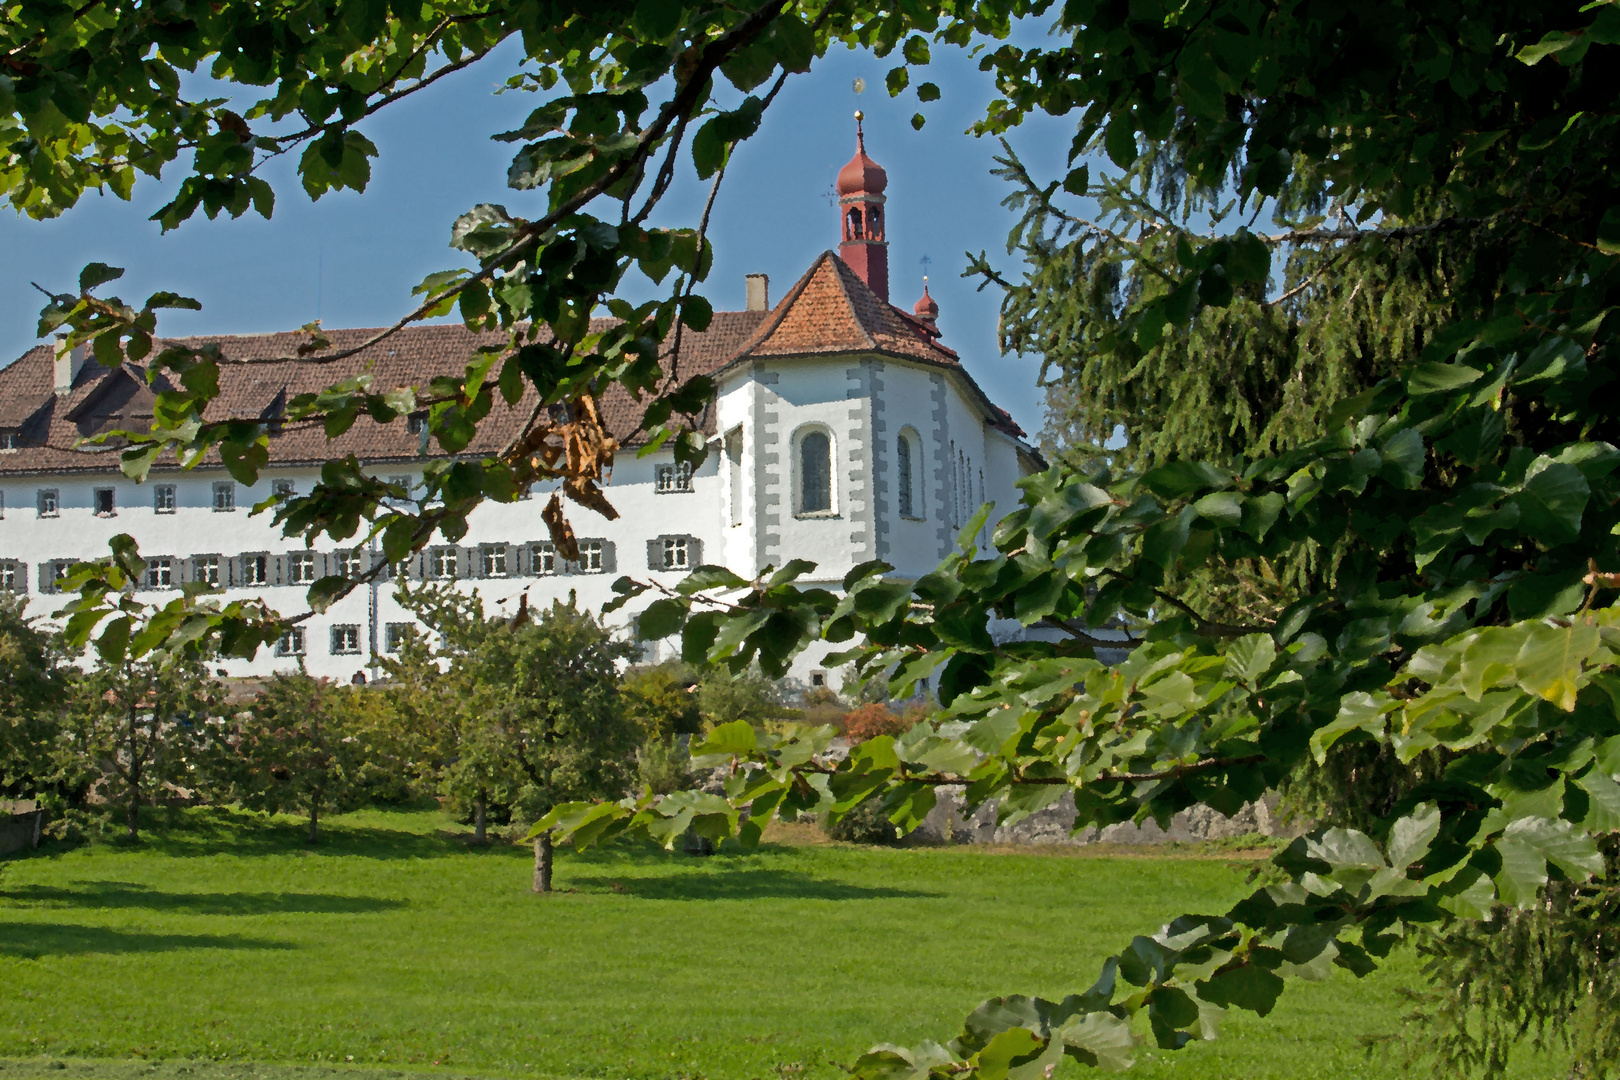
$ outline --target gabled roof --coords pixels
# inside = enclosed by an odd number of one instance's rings
[[[832,252],[826,250],[786,294],[761,325],[736,353],[731,362],[776,357],[873,353],[960,368],[959,355],[935,341],[937,335],[921,322],[880,298],[852,268]]]

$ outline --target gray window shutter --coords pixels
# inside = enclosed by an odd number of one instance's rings
[[[663,543],[661,538],[647,540],[647,565],[650,570],[663,570]]]
[[[17,584],[15,589],[18,593],[26,595],[29,590],[27,575],[28,568],[26,563],[17,561],[16,566],[15,580]]]
[[[241,556],[236,556],[223,559],[222,575],[224,579],[222,583],[228,587],[239,586],[243,579],[241,564]]]
[[[688,569],[693,569],[702,564],[702,541],[694,537],[688,537]]]
[[[285,555],[277,555],[272,558],[270,585],[280,586],[286,582],[286,560]]]
[[[52,587],[51,566],[50,561],[39,563],[38,569],[39,579],[39,589],[40,593],[49,593],[53,591]]]
[[[457,548],[457,577],[464,580],[479,576],[481,569],[479,565],[479,550],[475,547],[462,546]]]
[[[614,542],[607,540],[603,541],[602,559],[603,573],[613,573],[617,571],[616,554],[616,546]]]

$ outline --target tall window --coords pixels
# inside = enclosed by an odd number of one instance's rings
[[[831,449],[828,435],[820,431],[810,431],[803,435],[800,441],[800,500],[799,513],[804,514],[823,513],[831,510]]]
[[[292,497],[295,493],[294,481],[290,479],[277,479],[272,481],[272,491],[274,495]]]
[[[110,517],[116,515],[115,502],[115,488],[96,488],[93,493],[94,511],[99,517]]]
[[[25,581],[25,572],[22,568],[22,564],[8,560],[0,563],[0,589],[9,592],[20,592],[19,584]]]
[[[235,482],[216,482],[213,486],[213,502],[212,507],[215,512],[232,512],[235,508]]]
[[[384,636],[384,651],[390,653],[398,652],[404,643],[415,631],[414,624],[403,622],[391,622],[386,624]]]
[[[154,500],[154,512],[160,514],[172,514],[176,512],[177,499],[175,486],[171,484],[161,484],[155,486],[153,490]]]
[[[291,552],[286,558],[287,571],[289,584],[300,585],[306,585],[314,582],[316,575],[316,561],[314,552]]]
[[[730,520],[732,525],[741,525],[743,520],[743,430],[740,426],[727,433],[725,442],[730,510]]]
[[[897,503],[900,516],[908,518],[916,517],[913,492],[913,458],[911,440],[906,434],[902,433],[897,440],[896,449],[897,477]]]
[[[363,573],[362,552],[359,548],[337,552],[337,572],[341,575],[348,578],[357,578]]]
[[[58,517],[60,509],[59,494],[57,489],[39,489],[37,494],[38,516],[43,517]]]
[[[665,537],[663,541],[663,568],[668,569],[686,569],[689,565],[689,543],[687,537]]]
[[[531,557],[534,576],[547,576],[554,575],[557,571],[555,546],[551,543],[547,542],[533,545]]]
[[[604,571],[604,545],[602,540],[583,540],[578,542],[579,552],[579,560],[578,567],[580,573],[599,573]]]

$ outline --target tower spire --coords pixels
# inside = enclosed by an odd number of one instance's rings
[[[887,178],[885,170],[868,156],[864,144],[863,113],[856,111],[857,146],[855,155],[840,172],[837,179],[841,225],[840,256],[885,303],[889,300],[889,280],[884,207]]]

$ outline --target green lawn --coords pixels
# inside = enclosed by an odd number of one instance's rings
[[[704,859],[626,848],[559,857],[560,894],[540,898],[528,892],[528,853],[520,848],[469,849],[439,814],[367,812],[333,820],[322,848],[305,850],[295,821],[196,810],[136,848],[102,845],[7,863],[0,879],[0,980],[6,1000],[0,1031],[0,1077],[136,1076],[124,1065],[69,1065],[52,1059],[185,1059],[239,1064],[181,1068],[165,1075],[236,1077],[305,1075],[240,1062],[322,1065],[307,1076],[334,1076],[333,1063],[503,1076],[827,1080],[870,1043],[952,1037],[966,1012],[994,993],[1067,994],[1093,981],[1100,958],[1182,910],[1218,910],[1244,891],[1243,875],[1228,862],[1187,857],[1121,858],[776,845]],[[1365,1054],[1357,1036],[1394,1030],[1400,1007],[1393,989],[1415,981],[1409,957],[1363,982],[1344,975],[1291,992],[1268,1020],[1233,1013],[1219,1040],[1173,1054],[1147,1053],[1133,1076],[1335,1080],[1398,1074],[1395,1062]],[[1558,1076],[1551,1063],[1526,1063],[1523,1076]]]

